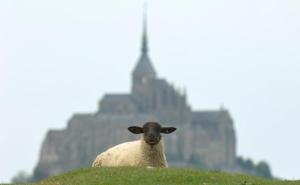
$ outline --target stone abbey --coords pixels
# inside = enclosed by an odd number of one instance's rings
[[[140,125],[147,121],[157,121],[164,125],[169,124],[178,128],[176,132],[169,136],[164,138],[167,159],[170,166],[186,166],[229,171],[241,171],[237,163],[236,148],[236,139],[233,121],[228,111],[223,108],[216,110],[204,111],[192,110],[186,100],[186,93],[177,90],[164,79],[158,77],[148,54],[148,44],[146,26],[144,22],[144,29],[142,39],[141,55],[132,73],[132,85],[130,94],[108,94],[104,95],[99,104],[99,108],[95,113],[85,114],[75,114],[69,121],[66,129],[58,130],[49,130],[43,143],[41,148],[39,161],[34,171],[34,178],[38,180],[50,176],[76,168],[90,166],[96,155],[114,145],[127,141],[137,139],[137,137],[128,132],[127,127],[135,124]]]

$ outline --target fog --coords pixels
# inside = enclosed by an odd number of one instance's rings
[[[251,158],[256,162],[263,160],[268,161],[275,176],[286,179],[300,179],[299,167],[300,163],[299,135],[300,123],[299,111],[300,103],[300,54],[300,2],[291,0],[248,0],[244,1],[230,0],[203,1],[191,0],[181,1],[167,0],[163,1],[153,0],[148,2],[148,26],[150,57],[159,76],[165,78],[179,88],[187,90],[188,102],[195,109],[218,109],[222,104],[229,110],[234,120],[237,136],[237,154]],[[0,182],[7,182],[20,170],[31,172],[37,163],[40,148],[46,132],[50,128],[60,129],[65,127],[68,120],[75,112],[95,112],[100,99],[106,92],[128,92],[131,85],[131,73],[140,53],[142,28],[143,2],[139,0],[81,1],[54,0],[50,1],[26,0],[1,0],[0,5],[0,147]]]

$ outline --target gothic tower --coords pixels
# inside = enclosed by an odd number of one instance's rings
[[[146,15],[144,15],[143,26],[142,44],[141,51],[141,55],[132,73],[132,93],[134,97],[135,101],[137,101],[138,105],[140,105],[139,110],[146,112],[149,111],[149,102],[150,100],[151,101],[147,95],[149,95],[148,90],[150,81],[156,78],[156,73],[150,59],[148,55],[148,47],[147,28],[147,24]],[[148,102],[147,100],[148,98],[149,100]]]

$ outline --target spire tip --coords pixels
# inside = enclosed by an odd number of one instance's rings
[[[147,53],[148,51],[147,33],[147,4],[145,0],[144,3],[144,8],[143,23],[143,31],[142,46],[142,53]]]

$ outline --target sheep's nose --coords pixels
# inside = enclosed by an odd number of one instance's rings
[[[150,133],[149,138],[154,139],[155,137],[152,133],[151,135]]]

